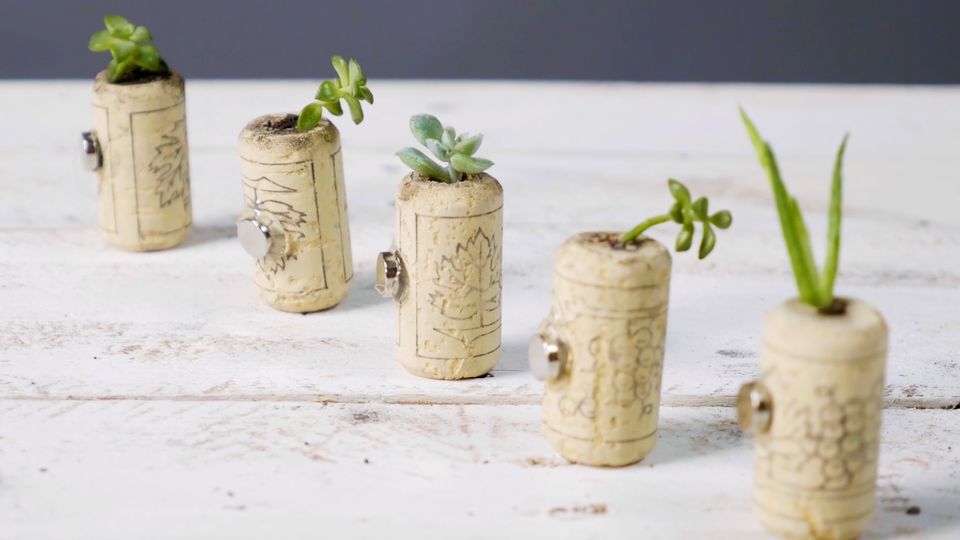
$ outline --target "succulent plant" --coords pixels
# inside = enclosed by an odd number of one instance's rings
[[[682,225],[675,242],[675,251],[682,252],[689,250],[692,244],[695,230],[695,223],[700,222],[703,230],[699,250],[699,259],[703,259],[712,252],[716,244],[716,235],[713,228],[726,229],[730,227],[733,221],[732,214],[725,209],[709,215],[709,203],[707,197],[702,197],[692,200],[689,190],[678,180],[670,179],[667,184],[675,202],[667,213],[649,218],[622,235],[619,239],[620,243],[627,244],[634,242],[644,231],[656,225],[671,221]]]
[[[106,15],[104,19],[105,29],[96,31],[89,40],[88,47],[93,52],[110,51],[112,58],[107,68],[108,80],[113,83],[127,82],[142,76],[143,72],[162,74],[169,73],[169,68],[160,56],[156,48],[151,44],[152,38],[150,31],[146,27],[134,25],[125,18],[118,15]]]
[[[745,111],[740,108],[741,117],[763,168],[767,174],[773,191],[782,231],[801,301],[826,313],[841,312],[844,304],[835,300],[833,290],[838,269],[842,213],[842,164],[848,137],[844,136],[837,151],[833,168],[827,235],[827,251],[824,269],[819,273],[812,252],[812,248],[801,210],[795,198],[790,195],[781,177],[775,156],[770,145],[764,141]]]
[[[439,164],[419,150],[411,147],[404,148],[396,153],[400,160],[415,171],[434,180],[449,183],[455,183],[463,180],[466,174],[476,174],[484,171],[493,165],[492,161],[474,156],[483,139],[483,134],[470,135],[466,133],[458,135],[453,127],[444,127],[436,117],[428,114],[419,114],[410,118],[410,129],[417,141],[428,148],[435,157],[442,162],[447,163],[446,167]]]
[[[366,85],[366,79],[359,64],[355,59],[350,59],[348,63],[341,56],[333,55],[331,62],[338,76],[337,79],[323,81],[320,86],[315,96],[315,100],[303,108],[298,118],[296,127],[299,132],[306,132],[318,125],[322,117],[324,107],[333,115],[340,116],[343,112],[340,102],[341,99],[347,103],[353,122],[358,125],[363,121],[364,115],[360,101],[364,100],[373,105],[374,99],[373,94]]]

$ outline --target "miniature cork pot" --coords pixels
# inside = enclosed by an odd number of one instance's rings
[[[571,462],[597,466],[622,466],[641,461],[654,447],[657,431],[671,265],[669,251],[657,241],[644,237],[627,247],[616,243],[618,235],[613,233],[581,233],[567,240],[556,255],[554,266],[554,284],[551,312],[531,346],[531,368],[537,373],[534,348],[545,346],[554,352],[545,359],[549,362],[544,400],[544,432],[559,453]]]
[[[398,356],[403,367],[416,375],[436,379],[461,379],[482,376],[495,366],[500,356],[501,336],[502,188],[497,180],[486,174],[468,175],[462,182],[448,183],[434,181],[414,173],[404,178],[397,192],[396,235],[398,248],[394,255],[402,272],[402,285],[392,291],[398,302]]]
[[[741,423],[751,419],[756,432],[754,466],[754,508],[764,526],[772,533],[791,539],[855,539],[867,528],[874,511],[887,338],[887,327],[880,313],[865,303],[850,299],[843,314],[824,314],[794,299],[775,308],[766,319],[759,382],[746,385],[739,404]]]
[[[249,123],[240,133],[239,146],[245,210],[238,224],[238,235],[244,247],[255,259],[255,283],[263,300],[276,309],[291,312],[312,312],[332,308],[347,295],[353,276],[353,269],[342,165],[342,158],[339,131],[326,118],[315,128],[303,134],[295,130],[295,115],[263,115]]]
[[[87,150],[94,159],[90,166],[98,172],[98,222],[103,235],[110,244],[127,250],[142,251],[167,249],[182,242],[191,231],[191,204],[185,112],[184,80],[177,72],[139,83],[114,84],[108,81],[104,71],[96,76],[93,99],[94,131],[84,135],[85,143],[99,149]]]

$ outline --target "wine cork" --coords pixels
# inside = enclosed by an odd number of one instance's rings
[[[287,114],[262,116],[249,123],[240,133],[239,146],[245,215],[254,216],[272,229],[270,252],[255,259],[255,284],[262,299],[276,309],[291,312],[311,312],[330,308],[341,302],[348,292],[353,278],[353,267],[339,131],[325,118],[315,128],[305,133],[296,132]]]
[[[398,190],[396,205],[396,224],[397,252],[403,264],[404,284],[398,303],[398,353],[401,364],[409,371],[420,376],[437,379],[461,379],[481,376],[489,372],[499,360],[501,343],[502,247],[502,189],[497,180],[486,174],[470,175],[463,181],[450,184],[434,181],[412,173],[404,178]]]
[[[543,431],[559,453],[569,461],[596,466],[623,466],[642,460],[654,446],[657,434],[671,264],[669,251],[655,240],[644,237],[628,246],[616,244],[616,233],[581,233],[567,240],[556,254],[551,312],[544,326],[555,335],[566,352],[566,358],[558,375],[545,384]]]
[[[98,170],[98,222],[103,235],[110,244],[127,250],[140,251],[167,249],[181,243],[191,231],[191,203],[185,111],[184,79],[177,73],[156,77],[145,82],[121,84],[110,83],[104,71],[96,76],[93,95],[94,129],[100,147],[102,162]]]
[[[772,404],[772,416],[768,428],[760,432],[755,439],[753,506],[769,532],[785,537],[807,539],[854,539],[868,527],[874,511],[887,338],[887,327],[881,315],[868,304],[850,299],[843,314],[825,315],[795,299],[776,307],[766,318],[761,363],[761,383],[769,393]]]

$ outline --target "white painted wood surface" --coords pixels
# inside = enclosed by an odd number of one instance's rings
[[[233,239],[233,222],[241,204],[235,137],[244,123],[258,114],[297,110],[314,90],[313,82],[188,82],[188,108],[195,232],[182,249],[135,255],[106,248],[94,227],[95,179],[80,168],[75,151],[80,131],[89,127],[89,82],[0,82],[0,187],[0,535],[5,538],[275,537],[492,536],[508,530],[534,537],[588,537],[747,538],[763,536],[749,509],[750,441],[737,435],[728,407],[739,384],[755,375],[763,312],[794,292],[768,189],[737,118],[736,105],[743,103],[778,152],[787,181],[804,206],[814,240],[822,248],[831,156],[848,129],[846,212],[839,292],[865,299],[883,311],[892,328],[878,513],[870,537],[954,538],[959,534],[960,307],[960,89],[912,87],[370,82],[378,99],[359,128],[341,119],[357,283],[343,306],[303,317],[274,311],[259,302],[253,287],[251,263]],[[703,263],[690,254],[675,255],[665,366],[662,433],[653,455],[635,468],[600,470],[562,464],[539,434],[541,386],[525,371],[525,343],[547,308],[551,256],[565,237],[582,230],[621,229],[670,205],[664,181],[672,175],[736,215],[733,228],[720,233],[716,252]],[[494,377],[455,383],[417,379],[400,369],[393,354],[394,307],[372,291],[373,258],[392,243],[393,191],[404,171],[391,152],[411,142],[405,120],[424,110],[461,129],[486,133],[481,155],[498,163],[491,171],[505,186],[504,355]],[[653,235],[669,243],[676,232],[667,227]]]

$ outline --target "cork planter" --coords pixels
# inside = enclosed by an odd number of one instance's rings
[[[302,313],[328,309],[338,304],[348,293],[353,275],[349,229],[346,206],[339,132],[333,124],[325,119],[308,132],[301,133],[293,129],[296,116],[279,114],[259,117],[248,123],[239,136],[239,143],[244,209],[237,226],[240,243],[254,259],[254,282],[262,299],[277,310]]]
[[[753,502],[756,514],[770,532],[786,538],[843,540],[856,538],[867,528],[874,511],[887,338],[887,327],[881,315],[869,305],[856,300],[840,300],[843,312],[828,314],[793,299],[775,308],[766,318],[759,380],[743,386],[737,403],[741,426],[756,433],[755,441]]]
[[[597,466],[624,466],[642,460],[654,446],[657,432],[671,262],[668,250],[657,241],[644,237],[629,245],[617,244],[617,233],[582,233],[569,238],[557,253],[554,264],[554,284],[550,314],[531,343],[531,368],[536,376],[546,380],[543,428],[546,436],[561,455],[571,462]]]
[[[113,246],[132,251],[165,250],[181,243],[191,232],[191,205],[183,78],[176,73],[152,76],[141,82],[110,83],[104,71],[96,76],[93,97],[93,130],[83,134],[83,148],[88,167],[98,173],[97,207],[99,227],[105,239]]]
[[[486,174],[467,175],[464,180],[454,183],[437,182],[414,172],[402,180],[396,196],[396,250],[379,254],[377,289],[386,296],[392,296],[397,301],[397,349],[400,362],[412,374],[435,379],[461,379],[482,376],[495,366],[500,356],[501,330],[502,187],[497,180]]]

